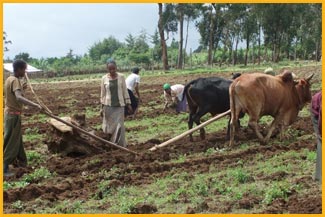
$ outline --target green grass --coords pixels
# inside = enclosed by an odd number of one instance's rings
[[[37,169],[35,169],[32,173],[24,174],[18,181],[10,182],[4,181],[3,185],[3,189],[6,190],[16,188],[21,188],[25,187],[31,183],[37,183],[47,179],[55,176],[56,175],[55,173],[51,173],[47,168],[41,167]]]
[[[39,142],[45,138],[45,135],[43,134],[24,134],[23,137],[23,141],[25,142],[29,142],[33,143],[35,142]]]
[[[207,198],[211,198],[209,203],[214,204],[227,202],[235,204],[247,194],[254,196],[260,200],[250,211],[257,212],[262,210],[276,199],[281,198],[287,201],[288,195],[293,191],[300,192],[304,190],[298,185],[292,183],[295,181],[288,178],[278,180],[260,179],[261,175],[267,177],[280,171],[289,173],[294,170],[300,176],[305,176],[312,173],[313,166],[315,158],[314,153],[306,149],[303,151],[291,151],[279,153],[275,156],[258,160],[262,157],[257,154],[251,161],[238,161],[238,164],[221,169],[218,168],[218,162],[212,163],[208,172],[197,174],[189,173],[185,171],[181,173],[176,173],[172,169],[166,175],[155,180],[150,184],[138,186],[127,186],[113,187],[109,185],[113,175],[117,175],[119,170],[116,166],[110,170],[103,170],[99,172],[105,177],[98,183],[96,192],[93,196],[82,202],[78,201],[60,202],[49,207],[44,211],[48,213],[54,213],[58,212],[67,213],[99,212],[96,207],[106,204],[110,204],[105,211],[107,213],[128,213],[137,205],[141,203],[145,203],[153,205],[157,207],[159,213],[185,213],[188,207],[198,207]],[[178,159],[169,161],[169,163],[184,163],[184,156],[180,156]],[[240,210],[236,211],[236,207],[233,207],[232,213],[241,212]],[[299,160],[303,158],[307,159],[305,161]],[[252,164],[257,161],[260,164]],[[215,195],[213,198],[209,195]]]
[[[50,178],[56,175],[54,174],[56,173],[51,173],[47,168],[41,167],[40,167],[33,172],[28,174],[25,174],[22,178],[22,180],[29,183],[34,182],[38,182],[42,180]]]
[[[94,117],[98,117],[100,115],[99,112],[99,108],[95,107],[86,107],[85,110],[86,119],[89,119]]]
[[[26,151],[26,153],[29,165],[36,165],[41,163],[45,161],[45,156],[40,153],[36,151],[30,150],[32,151]]]
[[[140,73],[141,77],[152,77],[159,76],[163,75],[165,77],[177,75],[197,74],[208,73],[216,73],[221,72],[219,73],[230,72],[241,72],[250,71],[254,70],[263,72],[266,67],[271,67],[277,72],[284,67],[289,68],[293,67],[297,67],[297,64],[293,61],[283,61],[277,64],[270,63],[258,65],[250,64],[246,66],[242,65],[238,65],[234,66],[230,65],[224,65],[221,67],[217,66],[211,67],[212,66],[196,67],[179,70],[177,69],[172,69],[168,71],[157,70],[153,71],[148,69],[147,71],[143,69]],[[44,79],[45,78],[35,78],[31,79],[32,83],[40,83],[44,82],[49,83],[54,82],[67,81],[71,80],[88,81],[92,79],[99,80],[106,73],[94,73],[92,74],[73,75],[62,77],[56,77]],[[306,61],[299,61],[299,67],[308,66],[313,66]],[[125,73],[124,71],[125,77],[129,75],[129,72]],[[103,65],[103,70],[105,67]]]
[[[172,115],[163,114],[155,117],[149,118],[144,118],[140,120],[136,119],[137,120],[130,120],[125,122],[126,128],[130,130],[126,135],[128,141],[132,143],[136,141],[141,143],[149,140],[150,139],[160,139],[167,140],[180,134],[188,130],[188,123],[187,125],[188,113],[181,113],[177,115],[176,114]],[[228,123],[228,118],[223,118],[205,127],[206,133],[212,133],[226,128]],[[208,120],[211,116],[207,115],[203,117],[201,122]],[[193,136],[199,134],[199,132],[194,132]],[[136,128],[140,128],[140,131],[134,130]],[[196,125],[192,126],[195,127]]]
[[[44,114],[34,114],[32,117],[25,120],[24,119],[24,124],[42,123],[47,123],[49,119],[50,118],[46,115]]]

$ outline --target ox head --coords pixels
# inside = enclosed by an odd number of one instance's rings
[[[232,78],[233,80],[241,76],[241,73],[232,73]]]
[[[311,87],[310,81],[314,75],[315,74],[312,74],[307,77],[302,79],[295,80],[295,85],[297,92],[298,93],[301,106],[302,106],[306,103],[311,101],[312,95],[311,97],[310,85]]]

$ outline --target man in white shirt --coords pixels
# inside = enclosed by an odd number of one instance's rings
[[[171,103],[176,105],[176,113],[185,112],[187,111],[187,101],[185,95],[183,99],[183,97],[184,85],[180,84],[171,85],[167,83],[166,82],[163,86],[164,92],[165,103],[163,111],[165,111],[168,105]]]
[[[126,84],[130,98],[131,102],[131,106],[134,112],[133,113],[133,117],[134,119],[138,110],[138,106],[140,101],[141,101],[139,90],[140,77],[139,74],[140,69],[137,67],[136,67],[132,69],[132,74],[129,75],[126,80]],[[125,111],[125,115],[131,115],[126,109]],[[136,93],[137,97],[135,96]],[[135,94],[134,93],[135,91]]]

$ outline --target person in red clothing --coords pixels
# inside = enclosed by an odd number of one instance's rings
[[[323,92],[319,91],[312,97],[311,108],[311,116],[314,129],[317,139],[317,150],[316,163],[316,167],[315,180],[319,181],[321,184],[322,180],[322,93]]]

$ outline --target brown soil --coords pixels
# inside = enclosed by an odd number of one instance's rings
[[[54,143],[58,149],[45,150],[43,155],[47,155],[47,160],[40,165],[57,174],[57,176],[47,180],[46,184],[33,183],[24,188],[4,190],[4,213],[18,212],[10,205],[18,199],[28,205],[20,212],[36,212],[42,208],[37,206],[36,198],[52,203],[69,199],[87,200],[88,197],[96,196],[100,198],[102,193],[97,191],[97,182],[104,178],[97,172],[102,168],[110,168],[114,166],[120,169],[119,175],[110,177],[112,187],[128,185],[144,186],[153,182],[158,178],[164,177],[172,171],[176,172],[201,173],[208,172],[211,163],[217,164],[219,171],[232,165],[236,166],[239,160],[252,160],[258,152],[266,159],[284,151],[306,149],[315,150],[315,141],[302,140],[286,146],[274,144],[264,146],[252,147],[244,151],[238,151],[235,147],[222,154],[216,154],[200,158],[191,158],[183,163],[167,162],[177,156],[185,154],[189,156],[196,153],[204,152],[209,148],[217,146],[223,149],[229,142],[225,140],[226,130],[207,135],[206,140],[202,141],[194,135],[194,142],[190,142],[188,137],[184,138],[165,148],[152,152],[147,151],[154,145],[163,142],[155,139],[134,145],[130,144],[128,148],[141,154],[137,156],[103,144],[89,138],[76,139],[68,136],[59,135],[45,123],[25,124],[27,120],[36,113],[30,108],[25,110],[23,121],[23,130],[37,126],[39,134],[45,134],[46,138],[42,142],[52,148]],[[77,113],[85,113],[85,107],[99,107],[99,81],[64,83],[59,85],[55,84],[42,84],[34,85],[35,90],[47,106],[57,115],[62,114],[71,115]],[[295,193],[289,196],[288,200],[276,200],[270,205],[266,207],[263,213],[322,213],[321,202],[321,193],[316,183],[312,179],[312,175],[296,181],[302,186],[311,191],[302,196]],[[161,89],[163,82],[178,83],[185,83],[195,78],[213,76],[231,77],[230,73],[216,74],[211,74],[176,76],[153,78],[144,77],[141,86],[143,106],[147,106],[149,102],[163,103],[160,97],[162,93]],[[217,213],[231,213],[233,207],[248,210],[252,208],[262,200],[249,194],[235,204],[228,203],[220,204],[212,204],[204,200],[200,206],[187,208],[187,213],[200,213],[204,212]],[[300,118],[291,127],[302,130],[307,134],[313,134],[310,118]],[[138,204],[130,213],[153,213],[160,212],[154,204]],[[60,146],[78,142],[83,142],[91,151],[86,152],[66,150]],[[9,182],[17,180],[27,173],[32,172],[35,168],[28,166],[24,168],[14,168],[16,175],[8,179]],[[237,138],[242,141],[249,141],[256,140],[256,136],[249,130],[241,130]],[[265,176],[256,177],[256,179],[269,180],[277,180],[290,175],[283,172]],[[299,75],[305,75],[312,71],[320,71],[320,67],[315,67],[298,69],[295,73]],[[162,111],[153,110],[152,112],[139,113],[137,118],[154,117],[162,113]],[[86,120],[88,127],[102,122],[99,115]],[[34,150],[37,144],[25,143],[25,149]],[[141,131],[141,128],[126,129],[128,134],[134,131]],[[93,164],[88,163],[95,158],[102,160]],[[74,99],[73,103],[68,104],[66,99]],[[27,91],[27,98],[32,98],[32,94]],[[320,82],[320,73],[314,77]],[[53,155],[52,152],[63,152],[63,154]],[[100,131],[95,131],[96,135],[103,136]],[[170,116],[174,115],[173,111],[169,109]],[[92,174],[91,178],[86,174]]]

